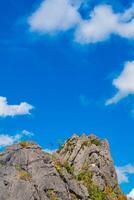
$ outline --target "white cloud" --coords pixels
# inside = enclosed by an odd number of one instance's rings
[[[127,21],[131,20],[132,17],[133,19],[134,13],[134,4],[132,4],[132,6],[128,9],[126,10],[122,16],[123,21]]]
[[[18,105],[9,105],[7,101],[7,98],[5,97],[0,96],[0,117],[6,117],[10,116],[13,117],[17,115],[25,115],[30,114],[30,110],[34,109],[33,108],[33,106],[25,102],[23,102]]]
[[[126,38],[130,39],[134,39],[134,4],[128,9],[121,13],[115,13],[110,5],[100,5],[95,7],[89,14],[89,19],[83,19],[79,11],[79,7],[83,2],[83,0],[74,0],[76,1],[68,0],[44,0],[40,6],[28,19],[28,23],[31,31],[35,31],[45,35],[46,33],[51,34],[55,32],[64,31],[74,28],[74,40],[81,44],[85,44],[94,43],[106,40],[108,38],[113,34]]]
[[[76,41],[83,44],[94,43],[106,40],[107,39],[113,34],[122,37],[130,39],[134,39],[134,19],[133,21],[134,13],[134,8],[133,4],[132,7],[124,12],[125,13],[115,13],[112,8],[111,6],[105,5],[101,5],[96,7],[95,8],[90,14],[90,19],[86,20],[82,20],[77,29],[75,35]]]
[[[117,177],[118,175],[118,180],[120,184],[123,183],[128,183],[129,181],[129,177],[127,177],[131,174],[134,174],[134,165],[129,164],[125,166],[116,167]]]
[[[23,130],[22,133],[22,135],[29,136],[30,137],[34,135],[35,134],[26,130]]]
[[[111,7],[106,5],[101,5],[103,6],[97,6],[90,14],[90,19],[81,21],[75,33],[75,38],[77,42],[85,44],[98,42],[106,39],[114,32],[117,25],[118,17],[118,15],[114,14],[112,9]]]
[[[53,33],[59,31],[65,31],[73,27],[77,24],[80,19],[80,16],[76,9],[76,7],[71,5],[70,1],[68,0],[47,0],[43,1],[39,8],[29,17],[28,22],[32,31],[36,31],[42,33]]]
[[[54,150],[50,149],[43,149],[43,151],[49,153],[50,154],[54,154],[52,153],[56,152],[57,149],[52,149]]]
[[[18,135],[12,136],[7,135],[5,134],[1,134],[0,137],[0,147],[4,147],[10,145],[11,145],[15,142],[18,141]]]
[[[134,61],[130,61],[132,62],[126,62],[123,70],[119,76],[115,79],[113,80],[113,84],[118,90],[118,91],[115,96],[111,98],[106,101],[106,105],[110,105],[111,104],[116,103],[122,99],[123,98],[131,94],[134,94]]]
[[[134,200],[134,189],[131,190],[131,191],[127,196],[130,200]]]
[[[22,132],[17,134],[13,136],[6,134],[0,134],[0,148],[4,147],[9,146],[17,142],[18,142],[25,136],[29,137],[34,135],[34,134],[28,131],[24,130]]]

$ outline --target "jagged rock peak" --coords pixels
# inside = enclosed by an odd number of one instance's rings
[[[96,135],[92,134],[88,136],[84,134],[80,136],[75,135],[75,138],[74,136],[65,142],[65,143],[58,151],[59,156],[62,162],[66,162],[73,167],[75,176],[79,176],[79,174],[83,173],[87,174],[88,172],[91,176],[91,181],[93,184],[98,186],[98,188],[102,191],[106,191],[104,190],[108,189],[114,192],[112,193],[119,195],[120,191],[118,183],[117,176],[112,158],[110,153],[109,144],[107,140],[103,140],[99,139]],[[115,199],[117,199],[116,196],[115,194]]]
[[[32,142],[23,141],[18,144],[12,146],[7,148],[6,151],[0,154],[0,200],[127,200],[120,190],[117,180],[116,174],[109,150],[102,140],[93,135],[87,136],[85,134],[81,136],[73,135],[57,152],[52,155],[43,151],[40,146]]]
[[[94,145],[102,147],[103,146],[104,148],[104,146],[109,150],[107,151],[111,151],[109,149],[109,144],[107,140],[105,139],[103,140],[98,137],[94,134],[93,133],[89,135],[88,135],[85,133],[84,133],[80,136],[76,134],[73,134],[72,137],[67,140],[63,146],[62,144],[62,147],[66,145],[66,144],[70,144],[69,145],[74,143],[74,144],[78,142],[78,143],[82,143],[82,145],[84,141],[86,145],[86,142],[89,143],[93,144],[91,145],[95,144]]]

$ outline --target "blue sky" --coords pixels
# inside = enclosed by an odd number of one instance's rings
[[[7,142],[0,142],[2,147],[9,143],[15,142],[19,139],[28,139],[33,140],[40,144],[43,148],[56,149],[59,142],[63,142],[74,133],[81,134],[84,132],[88,134],[93,133],[102,138],[107,138],[110,143],[113,158],[118,169],[123,177],[121,180],[123,190],[127,193],[131,191],[134,186],[134,162],[133,158],[134,148],[134,82],[134,24],[133,20],[134,16],[134,8],[132,1],[114,0],[110,1],[92,0],[87,1],[77,0],[73,1],[69,0],[52,0],[48,1],[30,0],[6,0],[0,2],[0,17],[1,21],[0,32],[0,117],[0,139],[4,138]]]

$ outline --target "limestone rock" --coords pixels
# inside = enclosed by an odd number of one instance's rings
[[[103,141],[99,139],[94,135],[86,136],[85,134],[80,137],[76,135],[74,135],[56,152],[52,155],[48,153],[43,151],[39,145],[29,142],[22,142],[7,148],[5,152],[0,153],[0,200],[114,200],[124,200],[126,199],[120,191],[114,166],[113,162],[110,155],[109,146],[107,141]]]
[[[88,172],[92,174],[91,180],[94,185],[98,186],[101,191],[110,190],[115,194],[115,198],[116,200],[116,196],[118,200],[118,195],[120,195],[120,189],[118,183],[117,176],[112,158],[110,153],[109,144],[107,140],[101,140],[93,134],[89,136],[88,136],[84,134],[80,137],[76,136],[78,135],[73,135],[72,138],[65,142],[60,151],[59,150],[59,155],[60,159],[64,162],[68,162],[74,169],[74,174],[77,175],[81,173],[81,172],[86,173]]]
[[[79,199],[88,200],[88,194],[85,187],[81,187],[80,183],[78,183],[64,168],[64,177],[60,175],[55,166],[52,156],[47,153],[43,152],[39,146],[34,144],[27,143],[26,145],[15,145],[9,148],[3,153],[1,154],[0,159],[0,200],[59,200],[73,200],[72,195]]]

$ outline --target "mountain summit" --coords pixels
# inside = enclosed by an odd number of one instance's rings
[[[87,136],[84,133],[81,137],[74,135],[61,146],[57,151],[52,154],[43,151],[40,146],[34,143],[25,141],[7,148],[6,151],[0,154],[0,200],[126,200],[127,198],[123,194],[119,186],[116,173],[112,159],[110,154],[109,145],[107,140],[101,140],[94,135]]]

